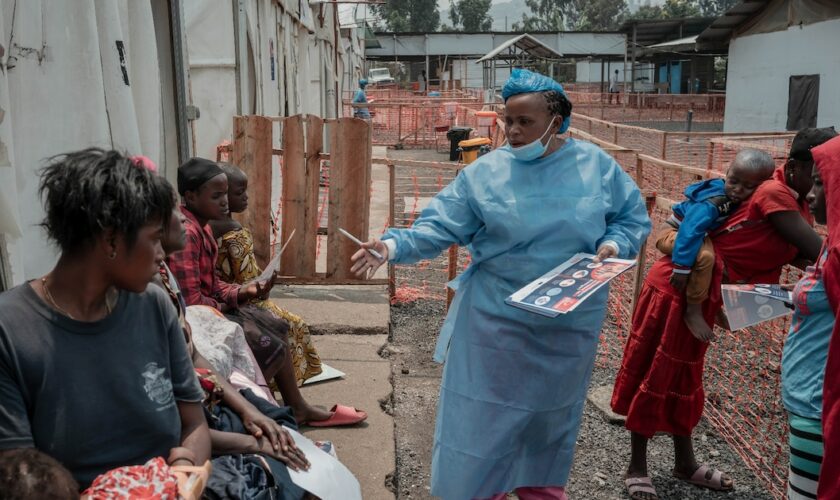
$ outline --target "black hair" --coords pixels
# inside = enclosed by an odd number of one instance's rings
[[[0,452],[0,490],[3,499],[16,500],[24,500],[32,498],[55,500],[79,499],[79,486],[68,470],[52,457],[34,448],[21,448]]]
[[[549,111],[553,115],[558,115],[565,118],[571,115],[572,109],[572,104],[563,93],[553,90],[543,91],[542,93],[548,105]]]
[[[231,176],[238,176],[247,177],[244,171],[238,167],[232,164],[228,163],[219,162],[218,165],[230,180]]]
[[[43,198],[46,215],[41,225],[63,253],[73,253],[89,247],[107,229],[112,229],[125,236],[128,247],[132,248],[142,227],[152,221],[164,221],[169,218],[175,204],[172,185],[162,177],[146,168],[136,165],[130,157],[118,151],[98,148],[90,148],[53,157],[41,172],[39,195]]]

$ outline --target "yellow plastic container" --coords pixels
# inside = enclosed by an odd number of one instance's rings
[[[482,146],[489,146],[492,142],[489,138],[480,137],[461,141],[457,144],[461,150],[461,161],[465,164],[469,164],[477,159]]]

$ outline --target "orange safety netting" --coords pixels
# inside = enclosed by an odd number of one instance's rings
[[[707,401],[705,415],[708,420],[774,496],[784,498],[788,463],[787,453],[786,414],[780,400],[780,361],[782,345],[788,329],[787,320],[777,320],[736,332],[718,332],[720,339],[708,350],[706,366]],[[660,203],[652,203],[651,215],[655,228],[670,214],[668,200],[680,200],[685,186],[702,178],[722,176],[737,152],[745,148],[757,148],[769,152],[780,166],[784,161],[793,133],[754,133],[736,134],[669,132],[611,122],[576,114],[573,121],[572,135],[598,142],[633,177],[638,179],[643,190]],[[629,272],[612,282],[609,304],[597,361],[600,367],[615,370],[620,366],[624,347],[630,328],[636,276]],[[431,197],[450,181],[453,176],[407,168],[397,168],[394,200],[398,207],[395,225],[399,227],[410,225]],[[394,300],[400,302],[425,298],[444,299],[450,267],[446,253],[417,267],[397,266],[397,292]],[[660,255],[650,240],[645,247],[646,270]],[[459,248],[456,268],[459,273],[469,264],[469,254]],[[783,282],[796,282],[800,273],[791,267],[783,273]]]

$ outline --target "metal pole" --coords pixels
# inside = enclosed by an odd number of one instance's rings
[[[637,34],[637,24],[634,23],[633,27],[632,40],[632,48],[631,83],[631,92],[635,92],[635,82],[636,60]]]
[[[687,113],[687,118],[686,131],[690,134],[692,130],[693,113],[693,109],[689,109]],[[690,136],[691,135],[687,136],[687,142],[690,142]]]
[[[175,85],[177,139],[178,145],[178,157],[181,164],[193,156],[189,131],[189,122],[187,114],[188,97],[187,78],[188,67],[187,56],[187,49],[185,42],[183,4],[182,0],[171,0],[170,5],[170,18],[172,49]]]
[[[246,83],[247,75],[247,31],[245,5],[245,0],[236,0],[233,2],[234,16],[234,37],[236,58],[236,75],[237,114],[242,115],[247,113]]]

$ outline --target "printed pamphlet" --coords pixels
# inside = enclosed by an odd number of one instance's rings
[[[725,312],[731,329],[737,330],[793,313],[792,293],[775,284],[755,284],[753,285],[722,285],[721,289]]]
[[[623,259],[606,259],[599,263],[594,262],[595,255],[583,253],[579,253],[508,297],[506,303],[515,307],[546,316],[553,317],[573,311],[583,302],[611,280],[636,265],[636,261]]]

